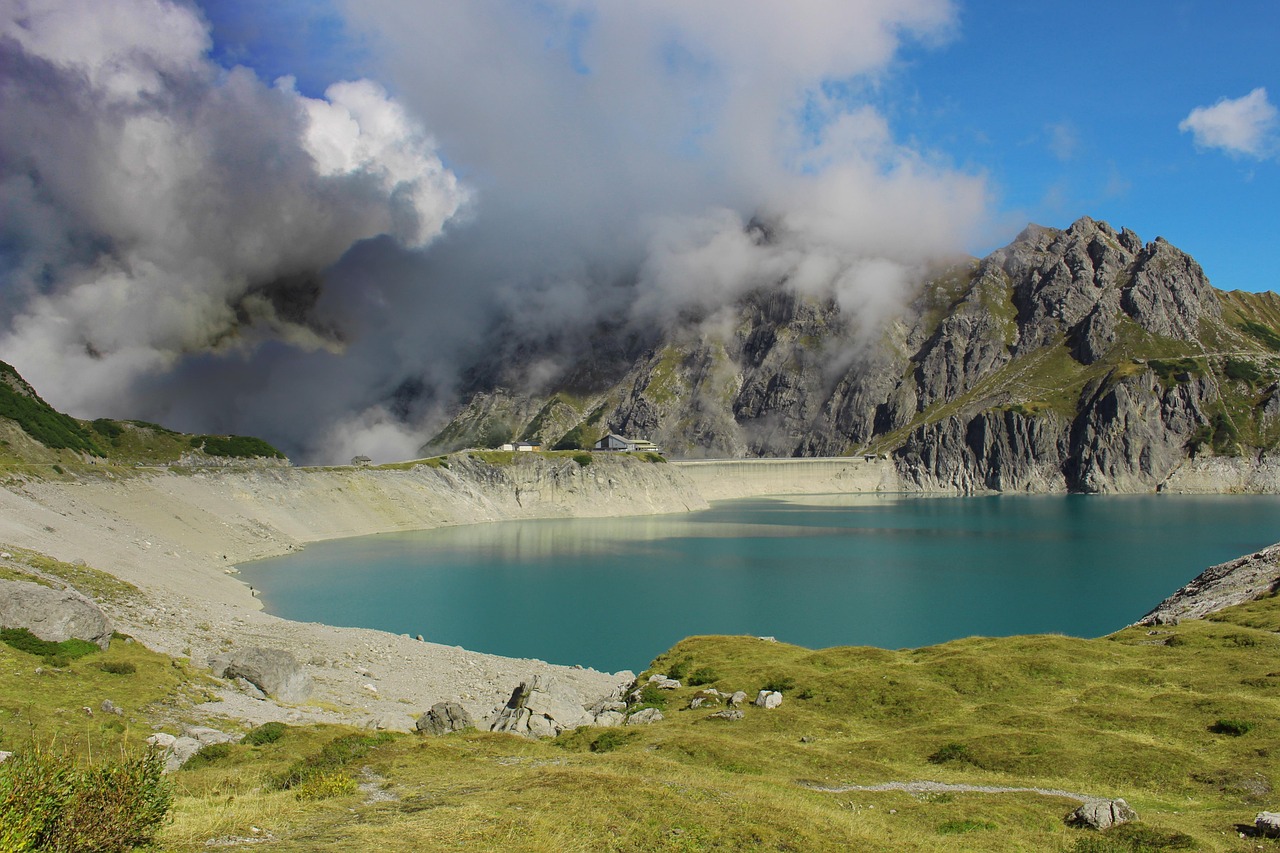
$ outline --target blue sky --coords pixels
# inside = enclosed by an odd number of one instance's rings
[[[1265,88],[1273,105],[1280,99],[1280,5],[1272,0],[1076,3],[1070,6],[993,0],[966,0],[957,4],[957,24],[942,39],[909,40],[885,70],[854,80],[852,99],[878,107],[897,141],[919,150],[934,163],[987,177],[993,225],[971,240],[967,250],[979,255],[1009,241],[1027,220],[1062,228],[1082,214],[1132,228],[1147,240],[1161,235],[1193,254],[1219,287],[1256,290],[1280,288],[1280,214],[1280,147],[1275,126],[1261,157],[1197,144],[1193,133],[1178,130],[1192,110]],[[251,0],[204,0],[220,63],[245,63],[267,79],[292,74],[303,93],[317,98],[331,81],[369,75],[395,92],[399,82],[385,71],[379,36],[345,21],[343,8],[326,2],[260,4]],[[575,71],[593,73],[577,51],[590,35],[590,21],[578,15],[552,40],[569,54]],[[466,170],[466,151],[452,152]]]

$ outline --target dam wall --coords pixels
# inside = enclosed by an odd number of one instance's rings
[[[755,497],[769,495],[870,493],[903,491],[903,485],[892,462],[885,459],[865,459],[861,457],[831,458],[694,460],[671,463],[706,500],[716,500]]]

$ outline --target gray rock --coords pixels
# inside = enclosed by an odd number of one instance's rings
[[[730,697],[727,704],[731,707],[737,707],[747,701],[748,695],[743,691],[735,691]]]
[[[1260,837],[1280,838],[1280,812],[1262,812],[1257,814],[1255,821],[1255,826]]]
[[[1122,799],[1113,799],[1109,800],[1095,800],[1084,803],[1067,816],[1066,823],[1101,830],[1137,819],[1137,813]]]
[[[240,736],[223,732],[210,727],[194,726],[185,726],[183,730],[184,736],[195,739],[203,746],[224,743],[234,743],[240,741]]]
[[[781,705],[783,697],[780,692],[774,691],[760,690],[754,704],[758,707],[766,709],[774,709]]]
[[[92,642],[104,649],[109,645],[113,630],[111,623],[94,602],[73,590],[56,590],[36,584],[20,581],[0,580],[0,628],[25,628],[38,638],[51,642],[61,642],[71,639],[79,639]]]
[[[469,713],[457,702],[448,701],[435,704],[425,713],[419,717],[415,724],[416,730],[426,735],[437,736],[474,727],[474,722]]]
[[[548,676],[536,675],[529,680],[521,682],[514,691],[508,703],[499,710],[490,728],[494,732],[509,732],[532,738],[553,737],[562,731],[592,724],[594,718],[584,710],[582,699],[575,689]]]
[[[160,732],[147,737],[146,742],[161,749],[167,749],[172,746],[177,739],[174,735],[162,732]]]
[[[605,710],[595,715],[593,725],[600,727],[614,727],[622,725],[625,722],[626,716],[624,712],[615,710]]]
[[[111,700],[107,699],[101,703],[100,708],[101,712],[123,716],[124,711],[113,703]]]
[[[9,751],[0,751],[0,764],[12,757],[13,753]]]
[[[175,739],[173,743],[168,747],[165,758],[165,768],[167,772],[172,772],[180,768],[203,748],[204,744],[195,738],[183,736]]]
[[[228,657],[221,656],[210,660],[213,676],[232,680],[242,678],[264,693],[284,702],[299,703],[307,700],[311,691],[311,678],[289,651],[271,648],[250,647],[238,651]]]
[[[242,677],[237,677],[233,679],[234,685],[243,693],[256,700],[266,700],[267,696],[257,687],[253,683]]]
[[[664,689],[671,690],[678,689],[682,686],[679,680],[669,678],[665,675],[661,674],[654,674],[648,679],[648,683],[656,686],[660,689]]]
[[[657,708],[646,708],[627,717],[625,724],[629,726],[636,725],[646,725],[660,721],[665,718]]]
[[[745,716],[745,712],[739,709],[725,709],[708,715],[708,719],[712,719],[732,721],[737,721],[742,720]]]

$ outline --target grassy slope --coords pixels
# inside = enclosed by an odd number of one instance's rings
[[[257,456],[284,458],[278,450],[260,439],[240,436],[188,435],[148,422],[101,419],[82,421],[59,412],[43,400],[9,364],[0,361],[0,469],[62,478],[69,471],[93,470],[102,464],[131,466],[136,464],[151,465],[175,462],[194,449],[203,449],[208,455],[250,458]]]
[[[175,819],[162,835],[163,849],[197,850],[211,837],[253,837],[253,825],[272,833],[272,850],[433,849],[596,850],[1161,850],[1280,850],[1280,842],[1239,839],[1234,828],[1275,805],[1280,749],[1280,598],[1272,597],[1154,633],[1132,628],[1096,641],[1050,636],[964,640],[917,650],[839,648],[817,651],[741,637],[691,637],[654,662],[657,669],[712,670],[720,687],[753,692],[768,682],[791,682],[780,710],[749,709],[740,723],[707,719],[713,709],[683,710],[696,687],[667,694],[666,721],[647,727],[584,729],[545,743],[474,732],[434,739],[398,735],[342,770],[393,791],[397,800],[367,803],[365,793],[304,801],[267,783],[348,729],[293,727],[275,744],[232,747],[226,755],[177,772]],[[201,689],[197,675],[137,646],[116,641],[109,652],[74,661],[66,670],[34,674],[41,660],[0,645],[0,750],[53,734],[85,750],[143,738],[156,718],[173,730]],[[829,785],[923,780],[982,785],[1031,786],[1126,798],[1142,816],[1138,828],[1099,835],[1066,827],[1061,819],[1075,804],[1066,799],[1026,794],[823,793],[799,784],[807,780]],[[101,658],[135,661],[138,673],[114,676],[95,667]],[[126,717],[83,714],[106,697],[125,707]],[[1238,738],[1212,730],[1223,719],[1247,721],[1253,729]],[[947,744],[960,744],[959,758],[936,764],[929,759]]]
[[[1244,850],[1234,828],[1271,804],[1280,741],[1279,600],[1274,598],[1155,635],[1133,628],[1097,641],[1048,636],[965,640],[918,650],[832,649],[817,651],[745,638],[709,637],[687,639],[654,663],[657,668],[713,669],[722,687],[754,691],[769,681],[793,681],[780,710],[750,709],[741,723],[708,720],[711,710],[682,711],[695,687],[669,695],[665,722],[620,730],[584,729],[541,744],[479,732],[428,740],[403,735],[350,766],[349,773],[366,768],[400,799],[366,804],[362,795],[304,804],[283,792],[261,793],[262,782],[337,732],[297,731],[268,747],[237,747],[225,760],[179,774],[183,792],[168,839],[180,850],[216,835],[247,833],[247,823],[271,829],[281,850],[403,849],[714,850],[1011,850],[1138,849],[1124,840],[1139,835],[1150,849]],[[1061,819],[1075,804],[1065,799],[1022,794],[821,793],[797,783],[859,784],[922,779],[981,785],[1032,786],[1127,798],[1143,818],[1138,830],[1102,836],[1065,827]],[[1219,719],[1245,719],[1253,729],[1239,738],[1212,731]],[[963,745],[966,758],[934,764],[929,757],[950,743]]]

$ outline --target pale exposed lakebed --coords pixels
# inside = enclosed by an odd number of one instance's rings
[[[1055,632],[1087,637],[1103,635],[1132,622],[1206,567],[1280,541],[1280,496],[998,496],[930,498],[895,496],[809,496],[719,502],[706,511],[675,515],[498,522],[315,543],[298,554],[244,564],[242,577],[260,592],[266,609],[285,618],[405,633],[477,651],[606,669],[639,669],[680,639],[693,634],[751,634],[809,646],[870,645],[888,648],[915,647],[967,636]]]

